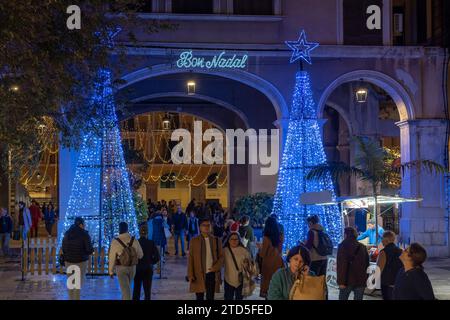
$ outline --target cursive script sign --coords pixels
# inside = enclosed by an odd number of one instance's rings
[[[226,56],[226,52],[224,51],[217,55],[209,59],[204,57],[197,57],[193,55],[192,51],[185,51],[180,54],[179,58],[176,63],[178,68],[192,68],[213,69],[217,68],[238,69],[244,69],[247,65],[248,55],[244,55],[239,57],[235,54],[232,56]]]

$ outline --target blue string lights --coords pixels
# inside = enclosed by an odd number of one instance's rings
[[[316,214],[320,217],[321,223],[336,246],[342,239],[342,219],[337,205],[327,206],[310,205],[306,206],[300,203],[300,194],[308,192],[317,192],[328,190],[335,196],[334,187],[330,176],[326,179],[318,181],[307,181],[306,177],[309,167],[326,162],[326,158],[322,142],[321,129],[318,122],[315,105],[313,100],[309,73],[305,71],[299,71],[296,75],[296,79],[286,141],[284,147],[272,213],[276,214],[279,218],[280,223],[284,226],[285,238],[283,249],[284,251],[294,246],[300,241],[306,240],[308,229],[306,218],[311,215]],[[292,61],[298,60],[294,56],[299,54],[294,50]],[[298,56],[307,61],[304,56]]]
[[[86,134],[83,141],[79,158],[77,164],[76,173],[73,184],[60,241],[64,233],[73,223],[75,217],[82,217],[85,221],[85,228],[91,236],[94,246],[108,248],[112,239],[118,235],[118,224],[123,221],[128,222],[130,233],[137,236],[138,232],[137,222],[127,168],[124,159],[120,133],[115,108],[110,71],[102,70],[99,73],[99,82],[94,89],[94,93],[91,99],[91,103],[101,107],[102,112],[101,123],[102,132],[98,134],[91,132]]]

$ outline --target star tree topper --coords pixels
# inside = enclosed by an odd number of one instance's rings
[[[307,63],[312,64],[310,54],[310,52],[319,46],[319,43],[313,43],[307,42],[306,38],[306,34],[304,30],[302,30],[299,39],[296,41],[287,41],[285,42],[288,47],[290,47],[293,52],[290,61],[292,63],[299,59],[304,59]]]

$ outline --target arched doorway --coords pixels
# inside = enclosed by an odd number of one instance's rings
[[[246,130],[251,128],[256,130],[265,129],[269,131],[276,128],[274,123],[287,112],[284,102],[277,90],[269,84],[255,76],[244,72],[181,72],[174,70],[156,71],[152,73],[132,74],[122,77],[128,80],[127,85],[122,87],[118,94],[119,98],[128,102],[119,117],[125,119],[131,116],[157,111],[161,112],[186,113],[213,123],[223,130],[232,129],[239,129]],[[232,207],[235,201],[240,197],[249,193],[264,192],[274,193],[276,186],[276,175],[270,176],[261,175],[259,169],[262,165],[249,165],[247,160],[246,164],[230,164],[228,172],[229,193],[228,206]],[[195,83],[194,92],[190,92],[187,86],[188,83]]]
[[[372,82],[358,80],[343,83],[336,87],[328,97],[325,105],[321,110],[323,119],[327,119],[324,128],[324,143],[329,161],[341,161],[350,165],[354,165],[355,147],[351,136],[364,136],[376,141],[389,155],[390,160],[400,162],[401,155],[400,130],[397,124],[401,119],[398,104],[388,92]],[[372,193],[371,186],[367,183],[356,179],[344,178],[338,182],[337,193],[341,196],[370,196]],[[386,229],[399,233],[399,215],[398,206],[392,205],[381,205],[382,218],[380,222]],[[389,184],[383,185],[380,191],[382,195],[399,195],[401,191],[401,178],[399,174],[392,173]],[[367,209],[362,208],[351,210],[348,217],[351,225],[356,227],[361,231],[365,231],[365,217]]]

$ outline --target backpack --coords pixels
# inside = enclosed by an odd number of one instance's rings
[[[138,264],[138,258],[136,249],[132,246],[135,238],[133,237],[132,236],[130,243],[126,245],[118,238],[115,239],[122,245],[123,249],[122,253],[117,257],[117,259],[118,265],[125,266],[133,266]]]
[[[321,230],[315,230],[318,234],[318,246],[316,247],[313,246],[314,248],[320,256],[325,256],[332,255],[333,251],[333,244],[328,234]]]

